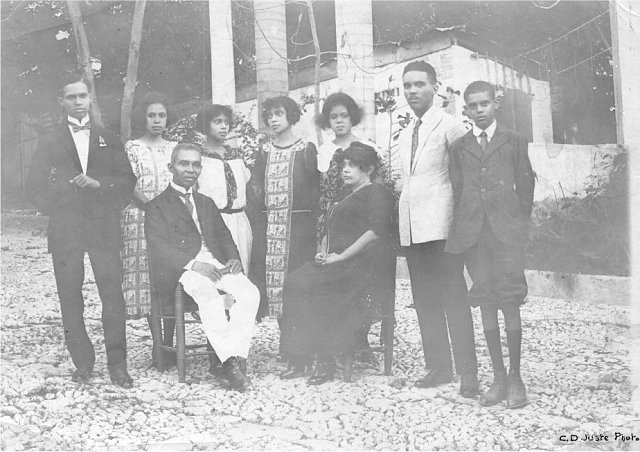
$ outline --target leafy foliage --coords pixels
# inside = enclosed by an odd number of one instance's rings
[[[585,196],[581,197],[571,194],[556,200],[539,203],[534,207],[532,237],[527,249],[529,266],[537,269],[577,273],[610,274],[627,276],[630,271],[628,213],[628,154],[624,151],[617,154],[608,152],[603,154],[596,164],[585,188]]]

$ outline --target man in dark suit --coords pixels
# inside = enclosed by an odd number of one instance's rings
[[[123,388],[130,388],[133,382],[126,369],[125,304],[121,287],[122,264],[120,257],[120,219],[123,203],[131,196],[136,180],[119,138],[90,120],[89,109],[91,102],[88,85],[80,76],[70,75],[62,81],[58,100],[65,115],[60,127],[42,140],[34,157],[26,189],[28,196],[44,214],[49,215],[48,244],[52,256],[67,346],[76,368],[71,380],[82,383],[88,382],[91,377],[95,360],[95,351],[86,331],[83,314],[84,306],[82,287],[84,276],[84,253],[89,254],[103,308],[102,317],[109,370],[112,382]]]
[[[237,249],[232,237],[212,199],[192,190],[202,169],[200,149],[196,144],[182,143],[175,147],[169,167],[174,177],[168,188],[145,206],[145,226],[152,284],[162,300],[170,300],[178,282],[182,283],[184,289],[198,305],[202,326],[209,341],[223,365],[224,374],[235,390],[243,391],[249,386],[249,382],[241,370],[239,359],[246,359],[248,355],[260,298],[259,291],[244,274]],[[229,310],[229,319],[226,315],[224,298],[218,293],[219,289],[231,295],[236,301]]]
[[[481,396],[480,403],[485,406],[495,405],[505,399],[508,408],[519,408],[527,403],[525,387],[520,376],[520,363],[522,332],[520,308],[527,294],[527,284],[524,273],[525,247],[527,240],[527,223],[531,214],[534,194],[535,178],[527,152],[527,141],[522,135],[506,129],[495,121],[495,113],[498,105],[493,85],[484,81],[475,81],[468,86],[464,93],[466,114],[473,122],[473,129],[451,146],[450,171],[454,197],[454,213],[452,226],[445,250],[454,254],[462,254],[473,283],[468,297],[473,306],[480,306],[484,332],[494,371],[494,381],[490,389]],[[509,354],[510,369],[508,376],[504,367],[498,319],[498,310],[503,311]]]

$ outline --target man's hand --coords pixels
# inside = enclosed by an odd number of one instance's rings
[[[236,259],[231,259],[226,263],[226,267],[230,270],[231,274],[238,274],[243,272],[243,268],[241,263],[240,260]]]
[[[324,265],[327,265],[340,262],[344,259],[342,257],[340,254],[332,253],[331,253],[326,256],[324,261]]]
[[[318,252],[315,256],[314,258],[315,264],[319,265],[323,265],[325,262],[327,254],[323,252]]]
[[[222,277],[221,271],[217,269],[214,265],[208,263],[196,261],[192,266],[192,270],[212,280],[214,283],[219,281]]]
[[[78,188],[86,188],[95,190],[100,188],[100,184],[97,180],[90,177],[82,173],[70,180],[71,184]]]

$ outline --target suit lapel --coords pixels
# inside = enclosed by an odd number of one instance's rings
[[[169,207],[176,215],[191,224],[199,235],[199,232],[193,218],[190,214],[181,198],[181,194],[177,191],[170,185],[166,189],[168,195]],[[194,200],[194,204],[196,204],[195,199]],[[198,215],[200,213],[198,210]]]
[[[440,109],[435,109],[430,116],[428,111],[425,116],[428,115],[428,118],[425,119],[425,123],[421,126],[420,135],[420,140],[414,158],[413,165],[411,169],[412,174],[415,170],[416,166],[420,156],[425,146],[428,139],[432,133],[442,120],[443,114]],[[430,108],[436,108],[434,105]]]
[[[469,131],[465,136],[462,143],[464,148],[480,160],[484,159],[483,158],[483,152],[481,147],[472,131]]]
[[[96,153],[99,152],[99,141],[100,131],[93,123],[90,130],[89,145],[87,165],[87,174],[88,174],[94,162]]]
[[[75,144],[68,125],[66,120],[63,120],[60,130],[60,140],[62,145],[65,150],[70,156],[72,160],[76,166],[79,172],[82,172],[82,168],[81,164]]]
[[[504,129],[499,125],[497,125],[496,129],[492,138],[489,142],[487,147],[484,153],[483,152],[482,160],[486,160],[489,156],[500,148],[507,140],[507,135]]]

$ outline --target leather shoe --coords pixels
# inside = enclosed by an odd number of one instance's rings
[[[427,375],[419,379],[415,382],[415,386],[421,388],[429,388],[434,387],[451,382],[453,378],[452,371],[436,370],[431,370]]]
[[[75,370],[72,375],[71,380],[76,383],[84,384],[88,383],[92,376],[92,368],[88,367],[82,367]]]
[[[240,369],[240,365],[237,357],[232,357],[225,361],[224,366],[225,375],[229,381],[232,388],[240,392],[242,392],[249,388],[250,383],[247,377],[242,373]]]
[[[279,374],[280,379],[285,380],[293,379],[298,378],[304,376],[306,367],[304,364],[299,363],[290,363],[287,369],[283,372]]]
[[[329,381],[333,380],[336,369],[335,363],[319,363],[316,368],[313,374],[306,382],[310,385],[320,385]]]
[[[510,369],[508,377],[507,390],[507,400],[506,404],[507,408],[512,409],[521,408],[527,404],[527,399],[525,386],[521,378],[520,374]]]
[[[119,367],[114,369],[110,369],[110,377],[113,384],[124,389],[129,389],[133,387],[133,380],[128,373],[124,367]]]
[[[502,371],[503,372],[496,372],[494,378],[493,384],[491,386],[481,397],[479,402],[481,406],[485,406],[486,407],[495,405],[506,399],[507,395],[507,377],[506,372]]]
[[[475,398],[480,393],[479,389],[479,385],[476,373],[470,374],[463,374],[461,377],[461,383],[459,392],[462,397],[469,398]]]

